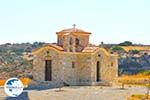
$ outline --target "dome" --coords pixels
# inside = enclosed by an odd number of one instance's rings
[[[64,29],[58,32],[55,33],[61,35],[67,33],[79,34],[78,33],[84,34],[88,34],[88,35],[92,33],[88,32],[87,32],[81,29],[76,28],[76,25],[74,23],[72,28],[70,28]]]
[[[66,28],[68,29],[64,29],[59,32],[86,32],[84,30],[76,28]]]

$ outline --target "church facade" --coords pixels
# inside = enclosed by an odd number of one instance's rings
[[[91,33],[89,32],[84,31],[80,29],[73,27],[74,28],[65,29],[59,32],[56,32],[57,36],[57,43],[55,44],[48,44],[43,46],[43,47],[33,50],[34,59],[33,64],[33,79],[40,82],[46,82],[52,85],[60,86],[63,82],[69,85],[92,85],[92,84],[104,81],[107,82],[111,82],[117,77],[118,73],[118,56],[114,54],[111,54],[104,49],[97,46],[93,46],[89,44],[89,40]]]

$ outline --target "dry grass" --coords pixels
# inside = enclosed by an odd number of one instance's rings
[[[31,79],[27,78],[20,78],[20,79],[25,87],[26,86],[31,82]],[[6,81],[7,80],[0,80],[0,86],[4,86],[4,85]]]
[[[132,94],[134,95],[130,95],[132,96],[130,97],[126,100],[150,100],[150,94],[148,98],[149,99],[146,99],[146,95],[142,94]]]
[[[121,83],[123,89],[124,87],[124,85],[133,85],[138,86],[136,85],[141,86],[147,87],[147,90],[150,86],[150,75],[140,74],[136,74],[138,75],[124,76],[120,77],[117,79],[118,83]],[[150,100],[150,95],[149,97],[148,95],[148,93],[146,97],[146,93],[145,95],[141,94],[134,94],[132,95],[128,98],[126,99],[128,100]],[[148,98],[149,99],[146,99],[147,97],[148,96]]]
[[[124,76],[118,78],[117,81],[119,83],[133,85],[144,85],[144,86],[148,84],[150,80],[150,75],[148,75],[138,74],[138,75]]]
[[[150,47],[148,46],[121,46],[121,48],[122,48],[127,52],[131,50],[132,50],[145,51],[150,50]]]

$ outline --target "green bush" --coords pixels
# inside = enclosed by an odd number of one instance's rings
[[[112,50],[116,52],[120,51],[124,51],[124,49],[119,46],[114,46],[113,45]]]
[[[126,41],[121,43],[120,42],[119,46],[132,46],[133,45],[132,42],[128,41]]]
[[[142,69],[137,73],[140,73],[146,75],[150,75],[150,70],[146,70]]]

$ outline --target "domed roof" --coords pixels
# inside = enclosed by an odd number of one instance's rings
[[[86,32],[84,30],[76,28],[66,28],[68,29],[64,29],[59,32]]]
[[[71,33],[76,34],[77,33],[88,34],[92,34],[89,32],[87,32],[81,29],[76,28],[76,25],[74,23],[72,28],[70,28],[64,29],[58,32],[56,32],[56,34],[60,34]]]

